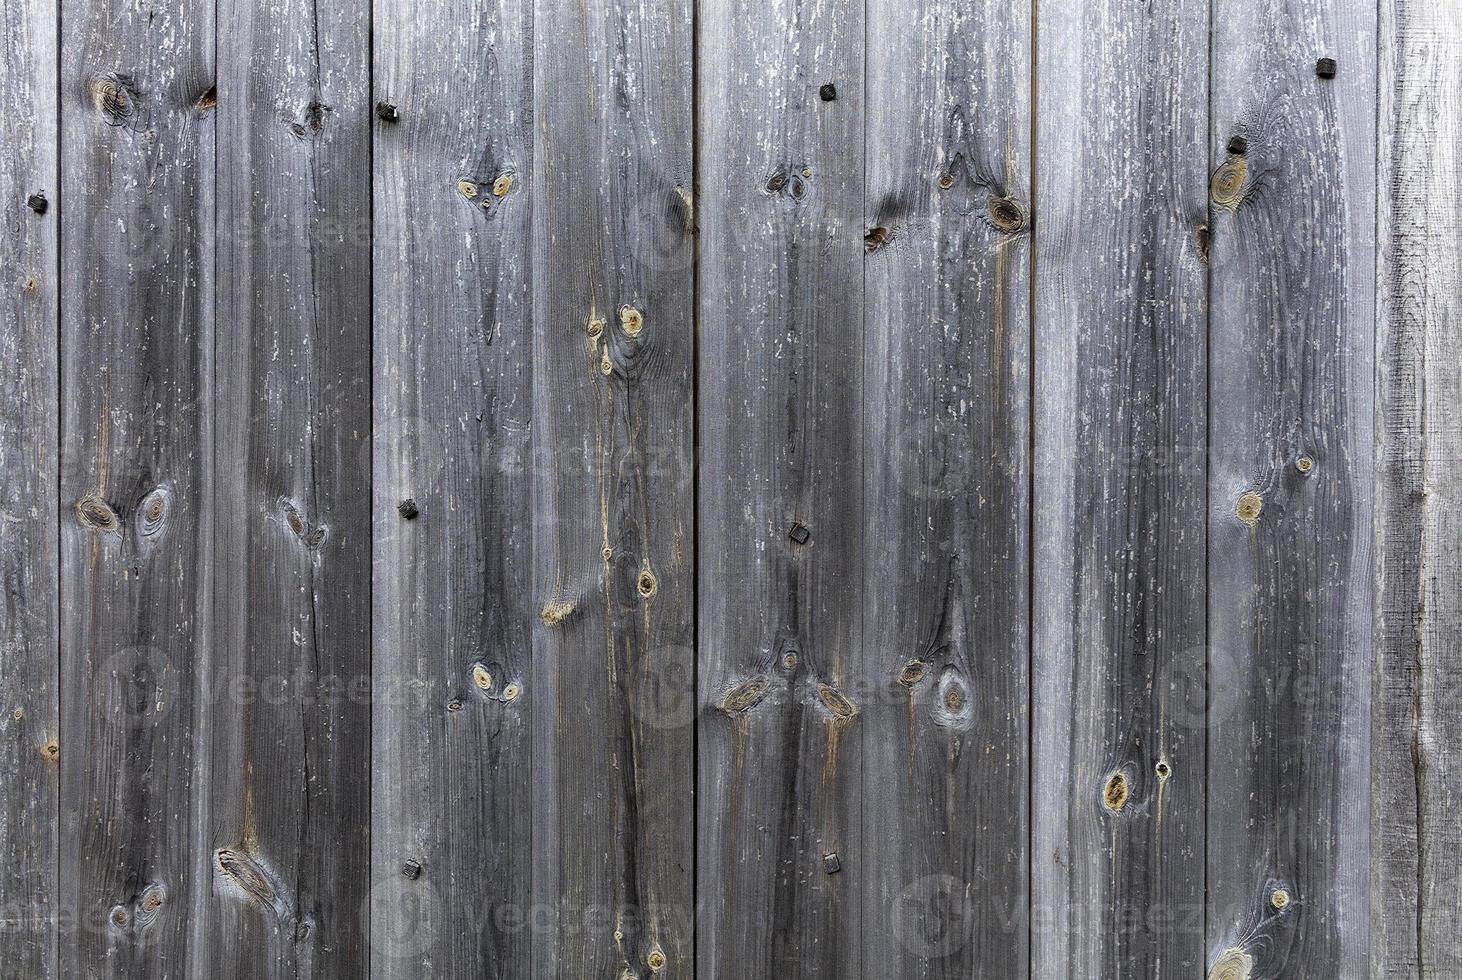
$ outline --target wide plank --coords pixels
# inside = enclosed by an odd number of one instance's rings
[[[1204,691],[1206,259],[1207,5],[1170,0],[1138,4],[1099,0],[1089,3],[1039,2],[1036,45],[1035,474],[1032,977],[1194,977],[1203,964],[1205,740]]]
[[[698,23],[699,295],[699,596],[698,977],[796,976],[811,980],[862,976],[863,902],[878,875],[863,849],[862,784],[865,718],[864,616],[864,248],[885,242],[865,208],[863,10],[830,0],[777,0],[761,5],[709,4]]]
[[[1377,377],[1375,545],[1376,616],[1372,703],[1371,828],[1371,975],[1379,980],[1462,976],[1462,879],[1455,859],[1462,842],[1462,820],[1455,802],[1462,797],[1462,666],[1462,481],[1455,472],[1462,452],[1462,257],[1455,216],[1462,211],[1462,25],[1454,5],[1388,0],[1380,6],[1377,263]]]
[[[533,653],[533,627],[539,608],[529,588],[532,563],[532,208],[533,204],[532,9],[527,0],[503,0],[469,10],[435,0],[375,2],[374,309],[374,671],[372,785],[371,977],[408,979],[528,978],[539,918],[530,919],[534,832],[542,820],[542,772],[533,765],[530,722],[553,709]]]
[[[1372,575],[1375,149],[1375,9],[1336,0],[1309,0],[1280,7],[1252,0],[1215,0],[1212,73],[1211,208],[1209,644],[1208,948],[1214,974],[1342,979],[1368,976],[1369,778]]]
[[[356,978],[366,975],[366,898],[369,869],[370,691],[370,133],[368,7],[364,2],[323,5],[292,1],[227,0],[219,5],[218,85],[213,100],[217,117],[217,260],[218,334],[215,351],[216,470],[213,602],[215,633],[208,685],[205,839],[212,856],[212,898],[197,910],[208,940],[206,976],[217,978]]]
[[[208,799],[197,769],[206,763],[206,686],[212,654],[211,608],[214,115],[207,104],[214,82],[214,9],[211,3],[171,0],[129,5],[87,0],[66,6],[61,49],[61,151],[65,228],[61,252],[61,736],[60,904],[77,925],[61,944],[61,975],[94,978],[202,976],[208,942],[190,911],[212,887],[212,849],[201,829]]]
[[[867,873],[861,880],[864,977],[1008,979],[1028,973],[1030,490],[1031,21],[987,0],[878,0],[868,5],[867,96],[866,213],[885,238],[865,256],[864,423],[866,505],[863,568],[867,687],[862,794]]]
[[[58,265],[58,21],[56,5],[42,0],[27,0],[7,5],[6,30],[0,41],[0,88],[9,107],[0,125],[0,285],[0,364],[0,498],[0,702],[0,904],[6,911],[0,934],[0,961],[12,975],[44,980],[58,976],[59,911],[57,890],[58,756],[58,545],[59,445],[57,320],[59,296]]]
[[[550,795],[535,816],[543,833],[535,842],[535,907],[555,911],[551,930],[537,938],[536,976],[685,978],[693,975],[693,721],[695,554],[693,443],[694,313],[693,309],[692,6],[687,0],[575,5],[545,0],[535,5],[534,319],[532,576],[523,580],[542,613],[535,627],[534,734],[536,781]]]

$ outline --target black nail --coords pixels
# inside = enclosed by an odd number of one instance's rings
[[[1229,154],[1242,155],[1246,153],[1248,148],[1247,140],[1243,136],[1235,135],[1229,141],[1227,147]]]
[[[819,90],[819,95],[822,101],[829,102],[835,100],[837,96],[837,91],[835,85],[831,83],[826,83],[821,86]]]
[[[794,522],[789,531],[789,537],[797,544],[805,544],[810,538],[810,531],[806,526],[799,522]]]
[[[407,860],[402,867],[402,872],[405,877],[413,881],[418,878],[422,869],[421,865],[415,860]]]
[[[1318,77],[1326,79],[1334,78],[1337,73],[1337,62],[1331,58],[1325,57],[1318,59],[1316,66],[1316,73]]]
[[[414,499],[408,498],[399,503],[397,509],[401,516],[407,520],[413,520],[419,515],[419,511]]]
[[[38,215],[44,214],[48,208],[48,201],[42,192],[36,192],[28,197],[26,202],[29,208]]]
[[[386,122],[396,122],[399,118],[399,112],[395,105],[385,101],[377,102],[375,111],[378,118]]]
[[[824,866],[827,874],[833,874],[838,873],[841,869],[841,865],[840,860],[836,852],[830,852],[823,855]]]

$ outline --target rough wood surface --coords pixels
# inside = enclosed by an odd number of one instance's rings
[[[366,974],[365,913],[369,860],[370,714],[370,289],[370,143],[368,6],[365,2],[319,5],[301,0],[227,0],[219,6],[218,90],[201,104],[217,101],[217,235],[216,456],[213,605],[215,629],[203,725],[209,763],[196,791],[207,803],[201,836],[212,857],[211,901],[194,913],[206,921],[207,976],[216,978],[357,977]],[[251,873],[270,883],[271,897],[248,887]]]
[[[623,3],[254,0],[9,0],[0,60],[0,695],[0,973],[31,978],[752,978],[1453,980],[1462,975],[1459,799],[1462,450],[1462,173],[1462,23],[1453,4],[1398,0],[1031,1],[627,0]]]
[[[1462,881],[1456,858],[1462,838],[1457,802],[1462,796],[1462,712],[1462,674],[1457,657],[1462,650],[1462,484],[1454,473],[1462,458],[1462,253],[1456,224],[1462,203],[1462,21],[1455,6],[1393,0],[1381,4],[1378,158],[1378,385],[1375,588],[1377,613],[1373,699],[1371,953],[1372,977],[1383,980],[1462,976]]]
[[[9,975],[46,980],[58,976],[57,880],[58,761],[48,752],[58,733],[58,456],[59,444],[57,350],[59,209],[57,107],[58,22],[55,5],[41,0],[7,4],[4,35],[0,37],[0,84],[7,106],[0,128],[0,402],[0,910],[0,962]],[[36,195],[45,201],[40,212],[27,203]]]
[[[548,928],[536,935],[535,976],[686,978],[693,974],[693,835],[695,787],[691,687],[694,674],[695,529],[693,487],[693,310],[692,7],[686,0],[577,5],[545,0],[534,9],[535,162],[531,187],[534,204],[532,576],[519,578],[544,614],[535,625],[533,712],[535,792],[547,794],[535,808],[535,909],[555,912]]]
[[[1281,9],[1247,0],[1216,0],[1214,11],[1211,150],[1212,184],[1209,539],[1210,707],[1208,942],[1212,970],[1244,964],[1253,976],[1352,978],[1368,975],[1369,705],[1372,622],[1371,530],[1374,325],[1375,115],[1375,9],[1335,0],[1306,0]],[[1336,59],[1337,77],[1319,77],[1320,57]],[[1230,149],[1236,136],[1248,143],[1243,155]]]
[[[1031,82],[1030,23],[985,0],[878,1],[868,5],[867,100],[867,213],[870,226],[888,228],[887,243],[865,255],[864,404],[867,520],[863,564],[867,684],[863,792],[867,872],[860,878],[864,977],[1025,978],[1028,969],[1029,581]]]
[[[698,976],[719,980],[744,976],[798,975],[806,980],[862,976],[862,899],[876,879],[862,840],[863,713],[866,708],[863,640],[863,310],[864,202],[863,8],[824,0],[778,0],[762,5],[712,4],[702,7],[698,43],[699,279],[699,487],[699,737]],[[823,85],[835,86],[835,99],[820,98]]]
[[[214,119],[198,103],[213,84],[213,5],[186,0],[134,5],[88,2],[66,6],[62,39],[61,112],[64,227],[61,256],[61,417],[64,435],[61,474],[61,906],[75,924],[60,940],[63,976],[180,978],[205,974],[207,937],[197,934],[203,917],[189,914],[212,886],[208,842],[199,831],[207,801],[194,776],[204,756],[198,692],[210,653],[213,284]]]
[[[1202,714],[1204,655],[1205,224],[1208,17],[1205,5],[1159,0],[1153,3],[1038,4],[1035,309],[1035,471],[1033,867],[1033,977],[1192,977],[1202,970],[1205,745]]]
[[[375,99],[399,116],[375,121],[375,459],[372,974],[376,978],[519,978],[529,976],[534,938],[530,917],[533,829],[543,823],[543,772],[532,765],[530,718],[554,713],[531,646],[539,606],[529,590],[533,517],[529,467],[533,333],[531,269],[533,135],[531,3],[508,0],[468,12],[454,4],[378,0],[375,9]]]

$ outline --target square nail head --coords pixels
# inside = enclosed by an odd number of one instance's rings
[[[810,531],[806,526],[799,522],[794,522],[788,532],[792,541],[800,545],[806,543],[810,538]]]

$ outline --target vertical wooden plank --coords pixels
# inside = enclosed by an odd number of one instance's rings
[[[539,688],[526,692],[535,705],[535,765],[552,789],[536,841],[536,906],[558,912],[535,963],[535,976],[691,976],[694,770],[690,699],[663,698],[693,678],[694,562],[693,462],[692,7],[686,0],[576,5],[547,0],[535,5],[535,115],[539,139],[534,177],[534,520],[532,596],[544,611],[534,639]]]
[[[205,908],[209,977],[358,977],[365,974],[365,887],[369,869],[370,481],[370,200],[369,17],[365,5],[228,0],[219,6],[217,106],[218,259],[216,289],[225,323],[216,344],[216,514],[214,617],[216,632],[209,683],[207,843],[212,857],[212,896]]]
[[[869,698],[865,707],[864,806],[868,872],[863,881],[863,976],[1024,978],[1028,973],[1030,381],[1031,19],[1008,5],[980,0],[877,1],[868,8],[867,204],[873,226],[887,229],[885,243],[866,254],[865,421],[867,504],[863,582]]]
[[[1041,2],[1037,13],[1037,255],[1035,261],[1036,531],[1034,673],[1033,977],[1193,977],[1203,961],[1204,740],[1205,226],[1208,19],[1206,5],[1159,0],[1150,4]]]
[[[0,85],[9,106],[3,124],[4,148],[0,150],[0,362],[7,366],[0,378],[0,600],[0,867],[0,901],[5,923],[0,928],[0,960],[12,974],[42,980],[57,976],[58,934],[57,881],[58,762],[52,751],[58,732],[58,555],[57,548],[58,448],[57,327],[58,305],[58,24],[56,6],[43,0],[8,5],[5,32],[0,38]]]
[[[532,9],[528,0],[507,0],[469,9],[450,3],[378,1],[375,6],[375,341],[374,752],[371,976],[378,978],[520,978],[530,976],[532,829],[544,819],[539,787],[547,777],[532,764],[530,719],[554,710],[531,658],[535,597],[530,593],[532,520],[529,463],[533,335],[530,275],[532,220]]]
[[[1462,791],[1457,747],[1462,746],[1462,672],[1458,666],[1462,633],[1461,484],[1455,472],[1462,461],[1462,336],[1462,249],[1455,226],[1462,199],[1462,12],[1454,5],[1389,0],[1381,5],[1378,164],[1378,396],[1375,560],[1376,608],[1372,777],[1371,971],[1374,978],[1437,978],[1462,975],[1462,880],[1455,869],[1462,827],[1455,803]]]
[[[708,978],[787,975],[818,979],[862,976],[862,905],[878,873],[866,859],[862,831],[864,669],[863,656],[863,306],[864,194],[864,26],[861,7],[822,0],[778,0],[763,5],[707,4],[698,27],[698,158],[700,162],[699,416],[700,647],[698,975]]]
[[[1375,8],[1332,0],[1306,0],[1281,7],[1244,0],[1223,0],[1214,7],[1212,83],[1212,241],[1210,581],[1209,953],[1212,965],[1257,976],[1349,978],[1368,975],[1368,807],[1372,585],[1371,566],[1375,170]],[[1322,56],[1338,63],[1336,78],[1319,77]]]
[[[177,977],[199,970],[201,952],[193,940],[201,919],[186,912],[209,886],[207,843],[195,835],[204,801],[193,773],[202,753],[199,692],[210,651],[211,362],[213,349],[213,117],[199,101],[213,86],[214,11],[211,2],[162,0],[139,4],[85,2],[67,6],[61,49],[63,199],[67,216],[61,250],[62,456],[61,479],[61,903],[76,925],[62,945],[62,975],[93,977]]]

